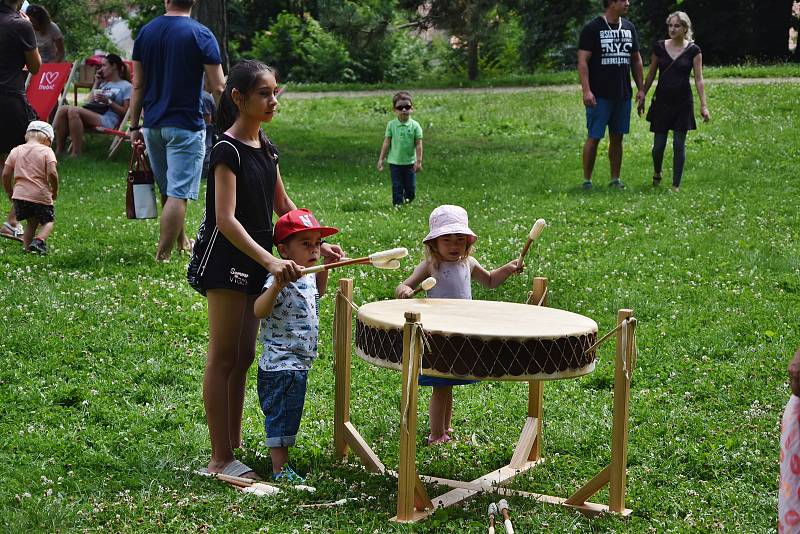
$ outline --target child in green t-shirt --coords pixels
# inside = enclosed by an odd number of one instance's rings
[[[382,171],[384,167],[384,160],[388,160],[392,182],[392,198],[394,207],[400,205],[404,202],[410,202],[415,198],[416,182],[416,172],[422,170],[423,147],[422,142],[423,132],[418,122],[409,117],[413,110],[411,94],[405,91],[400,91],[393,96],[393,108],[398,117],[387,124],[384,141],[382,145],[377,166],[378,171]]]

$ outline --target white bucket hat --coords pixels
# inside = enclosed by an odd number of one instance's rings
[[[443,205],[434,209],[429,218],[429,226],[430,230],[427,236],[423,239],[423,243],[437,238],[443,235],[452,234],[460,234],[468,236],[469,244],[476,242],[477,236],[469,227],[468,222],[468,215],[464,208],[454,205]]]
[[[49,139],[51,143],[54,138],[54,131],[52,127],[49,123],[38,120],[30,122],[27,128],[27,132],[33,131],[37,131],[45,134]]]

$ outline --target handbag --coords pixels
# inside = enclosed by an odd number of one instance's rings
[[[148,219],[157,217],[155,186],[154,176],[148,164],[147,157],[141,144],[135,144],[133,148],[127,179],[126,200],[126,214],[128,219]]]
[[[83,108],[98,114],[102,115],[106,113],[109,109],[109,104],[106,104],[98,102],[91,101],[84,104]]]

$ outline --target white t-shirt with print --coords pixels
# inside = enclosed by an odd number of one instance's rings
[[[268,372],[290,370],[308,370],[317,356],[318,332],[318,302],[319,296],[316,284],[316,274],[308,274],[290,283],[279,292],[270,316],[261,321],[259,340],[263,348],[259,363],[261,369]],[[275,280],[273,275],[269,274],[264,286],[264,290],[272,286]]]

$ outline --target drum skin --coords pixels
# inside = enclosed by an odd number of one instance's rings
[[[429,347],[424,347],[421,368],[424,375],[463,379],[494,380],[553,380],[581,376],[594,371],[596,350],[586,351],[596,342],[597,326],[595,321],[575,313],[553,308],[505,302],[449,299],[406,299],[374,302],[360,306],[357,318],[355,342],[357,355],[371,364],[397,370],[402,368],[404,313],[417,311]]]

